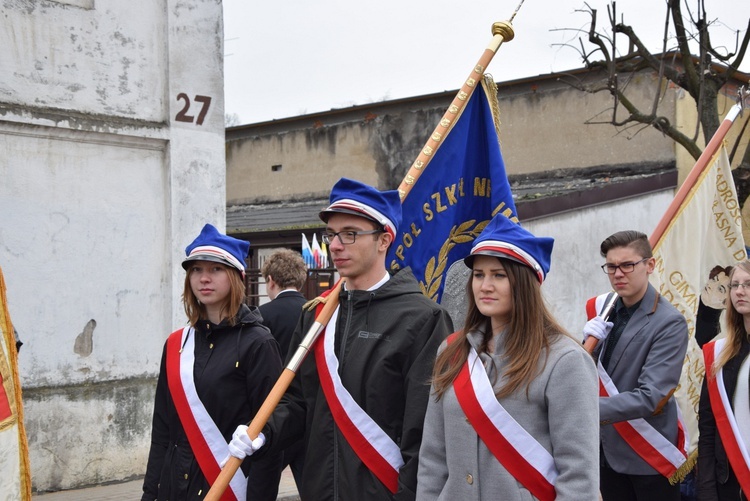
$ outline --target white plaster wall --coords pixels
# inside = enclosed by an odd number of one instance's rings
[[[613,233],[623,230],[637,230],[650,235],[673,199],[675,191],[670,189],[656,193],[561,214],[554,217],[530,221],[524,226],[535,235],[548,236],[555,238],[550,272],[542,288],[556,318],[573,334],[578,335],[585,323],[585,303],[590,297],[612,290],[607,277],[600,268],[604,261],[599,252],[600,243]]]
[[[106,116],[123,116],[155,121],[161,121],[164,114],[165,74],[154,69],[167,67],[165,27],[167,2],[150,0],[113,1],[109,0],[43,1],[4,0],[3,5],[3,28],[0,32],[0,67],[11,70],[0,79],[0,96],[4,102],[14,103],[29,107],[61,109]]]
[[[185,274],[180,265],[186,247],[206,222],[225,227],[225,176],[223,107],[223,32],[221,3],[215,0],[69,0],[49,1],[5,0],[0,18],[0,195],[0,263],[5,275],[10,315],[24,342],[19,358],[34,489],[40,491],[64,489],[143,476],[149,444],[153,393],[165,336],[185,322],[180,299]]]
[[[22,353],[21,374],[24,386],[33,387],[115,379],[152,374],[158,369],[162,334],[170,328],[172,302],[167,241],[168,211],[164,153],[163,149],[137,149],[116,144],[88,143],[78,134],[73,141],[54,136],[54,130],[48,129],[51,136],[11,135],[18,127],[0,134],[0,176],[4,181],[0,198],[0,213],[11,215],[0,227],[0,241],[4,249],[2,263],[9,286],[9,300],[13,322],[26,345]],[[40,133],[40,127],[26,130]]]
[[[599,246],[606,237],[620,230],[638,230],[650,235],[674,197],[673,189],[659,192],[529,221],[522,222],[523,226],[535,235],[555,238],[552,255],[550,271],[542,287],[543,294],[557,320],[572,334],[578,336],[585,322],[585,303],[590,297],[612,290],[607,277],[599,267],[605,262],[599,253]],[[464,314],[465,286],[469,273],[463,262],[457,262],[450,268],[442,303],[449,310],[457,329],[463,325]]]

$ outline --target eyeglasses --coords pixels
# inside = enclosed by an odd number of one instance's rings
[[[361,231],[355,231],[349,230],[337,232],[327,232],[322,235],[322,240],[326,245],[330,245],[334,238],[338,237],[339,241],[342,245],[347,245],[355,243],[357,235],[365,235],[382,233],[386,230],[380,229],[375,230]]]
[[[624,274],[632,273],[634,270],[636,265],[643,262],[648,260],[650,258],[645,258],[639,261],[635,262],[620,263],[620,265],[616,265],[608,263],[601,266],[602,270],[609,275],[614,275],[619,268]]]
[[[743,283],[732,283],[729,285],[730,289],[735,290],[739,289],[739,288],[743,289],[741,290],[750,289],[750,282],[745,282]]]

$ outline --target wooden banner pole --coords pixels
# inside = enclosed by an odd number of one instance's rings
[[[513,40],[514,32],[510,22],[495,22],[492,28],[493,38],[421,151],[398,188],[400,198],[402,203],[421,174],[432,156],[456,119],[461,113],[477,84],[480,84],[485,69],[503,42]],[[300,345],[248,427],[247,432],[251,439],[257,438],[291,383],[300,365],[327,324],[333,312],[338,305],[338,296],[342,283],[341,279],[328,296],[325,306],[311,327]],[[205,497],[205,501],[219,501],[242,462],[239,458],[230,457]]]

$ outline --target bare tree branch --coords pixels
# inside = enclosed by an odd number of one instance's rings
[[[629,127],[633,122],[656,128],[682,146],[696,159],[700,155],[701,147],[696,143],[701,130],[706,143],[719,127],[718,98],[720,89],[737,71],[750,45],[750,22],[741,42],[733,53],[722,55],[712,46],[709,30],[716,23],[708,21],[704,0],[698,0],[695,12],[687,8],[683,11],[682,0],[665,0],[665,19],[661,54],[653,54],[630,25],[619,19],[615,1],[608,8],[608,20],[612,35],[599,28],[597,10],[587,4],[578,12],[585,12],[591,17],[586,39],[579,37],[580,48],[577,49],[586,67],[592,70],[602,70],[606,76],[606,84],[583,84],[580,80],[573,86],[583,91],[594,93],[606,90],[612,97],[614,105],[606,110],[611,114],[610,124],[616,127]],[[695,100],[699,119],[691,138],[675,128],[666,117],[660,115],[658,111],[670,82],[682,88]],[[627,75],[633,75],[645,69],[653,70],[657,75],[655,93],[648,112],[640,110],[627,96]],[[627,52],[618,51],[617,39],[621,36],[627,40]],[[716,67],[713,60],[726,61],[732,61],[725,69]],[[669,38],[670,20],[674,27],[675,39]],[[697,44],[698,54],[693,56],[690,44]],[[671,39],[677,44],[673,50],[669,45]],[[627,116],[621,117],[623,111],[627,112]],[[586,43],[593,47],[589,50]]]

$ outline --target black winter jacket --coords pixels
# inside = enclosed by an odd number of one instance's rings
[[[257,308],[243,305],[238,315],[239,322],[232,327],[225,321],[218,325],[201,319],[195,329],[195,354],[194,377],[196,389],[203,404],[228,443],[238,424],[246,424],[252,419],[282,371],[278,343],[262,323]],[[205,497],[210,487],[202,473],[189,444],[169,391],[166,370],[166,343],[156,388],[151,445],[141,501],[166,500],[197,500]],[[261,461],[252,463],[245,461],[242,468],[248,478],[248,499],[269,501],[276,500],[281,469],[281,455],[270,455]]]
[[[738,481],[730,465],[718,431],[709,398],[706,378],[709,378],[707,369],[700,396],[699,411],[699,432],[697,474],[697,496],[700,501],[738,501],[746,498],[742,497]],[[741,364],[750,354],[750,343],[746,338],[741,347],[740,352],[723,366],[722,372],[725,389],[731,401],[738,383],[748,385],[750,381],[738,382],[738,375]]]
[[[406,500],[415,498],[419,446],[421,442],[424,416],[429,395],[429,380],[437,350],[443,339],[453,330],[451,319],[446,311],[421,293],[417,281],[408,267],[398,272],[376,291],[341,291],[335,345],[342,383],[360,406],[400,447],[405,465],[400,468],[398,491],[394,497],[357,457],[335,424],[319,382],[314,353],[310,353],[301,366],[295,379],[266,427],[269,450],[281,450],[302,437],[307,445],[300,496],[303,501],[333,501]],[[314,312],[305,312],[292,338],[292,348],[298,346],[314,320]]]

